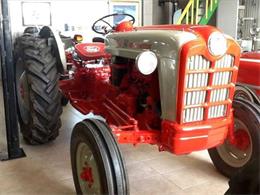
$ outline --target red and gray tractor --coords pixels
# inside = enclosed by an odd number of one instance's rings
[[[141,144],[150,144],[157,145],[160,151],[167,151],[177,155],[188,154],[192,152],[207,149],[213,162],[219,171],[230,177],[237,171],[259,156],[260,133],[259,128],[260,120],[257,112],[240,100],[233,101],[240,57],[240,47],[232,38],[224,34],[215,27],[194,25],[164,25],[137,27],[132,27],[135,20],[132,16],[124,14],[112,14],[101,18],[93,24],[93,31],[104,35],[104,43],[80,43],[75,45],[75,49],[69,63],[69,71],[67,65],[67,61],[59,36],[48,27],[44,27],[38,34],[31,35],[25,34],[17,40],[17,68],[22,69],[17,85],[20,114],[21,131],[26,141],[31,144],[41,144],[51,141],[57,137],[60,125],[61,105],[61,95],[65,96],[73,107],[83,114],[94,113],[76,125],[73,130],[71,140],[71,162],[74,181],[77,193],[118,194],[128,194],[129,190],[126,171],[118,144],[130,143],[134,145]],[[119,16],[124,19],[119,24],[113,25],[108,22]],[[251,120],[244,122],[244,118],[249,116]]]

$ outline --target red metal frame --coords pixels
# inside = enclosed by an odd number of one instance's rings
[[[131,67],[130,74],[123,78],[120,86],[113,86],[110,82],[110,77],[113,72],[111,68],[119,68],[123,66],[114,64],[107,66],[96,68],[86,68],[85,62],[73,62],[77,68],[72,79],[60,81],[60,87],[65,96],[69,98],[72,105],[83,114],[94,112],[94,114],[103,116],[109,124],[119,143],[131,143],[135,144],[142,143],[157,144],[160,150],[166,150],[178,154],[183,154],[198,150],[206,149],[221,144],[227,136],[228,130],[233,118],[231,107],[238,67],[240,51],[238,46],[232,41],[228,41],[228,49],[227,53],[235,57],[234,67],[222,71],[229,70],[233,72],[231,84],[224,87],[230,88],[229,100],[224,102],[207,104],[202,105],[207,109],[212,105],[224,104],[228,104],[227,116],[215,119],[208,119],[207,114],[202,122],[196,122],[185,124],[182,123],[182,114],[184,107],[184,90],[185,76],[188,71],[186,67],[186,63],[189,56],[195,55],[203,55],[206,59],[211,61],[214,68],[215,62],[221,57],[215,57],[210,54],[207,48],[207,41],[210,34],[217,29],[211,27],[207,27],[183,25],[178,26],[168,25],[163,26],[142,27],[135,30],[147,30],[151,29],[170,30],[182,30],[195,33],[200,38],[195,41],[192,41],[185,44],[179,54],[180,58],[178,82],[177,119],[176,121],[161,120],[153,111],[152,106],[158,101],[160,101],[158,78],[157,72],[145,77],[138,72],[132,64],[126,67]],[[136,104],[138,93],[143,86],[152,83],[151,87],[147,89],[149,95],[146,99],[147,107],[142,114],[136,114]],[[208,103],[211,90],[218,87],[211,87],[213,70],[210,70],[210,85],[204,89],[209,91],[207,98]],[[141,86],[134,82],[130,82],[133,77],[137,81],[141,81],[143,85]],[[98,59],[98,56],[92,57],[91,59]],[[90,58],[82,58],[86,60]]]
[[[240,64],[240,68],[238,73],[238,77],[237,81],[241,84],[245,84],[254,87],[254,90],[259,97],[260,97],[260,77],[259,79],[260,72],[260,53],[258,52],[248,52],[242,54]]]

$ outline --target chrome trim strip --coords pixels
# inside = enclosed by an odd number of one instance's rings
[[[260,86],[247,84],[243,83],[236,82],[238,83],[236,84],[243,85],[244,85],[250,88],[257,89],[255,90],[260,90]]]
[[[244,58],[240,58],[240,62],[241,61],[253,62],[260,63],[260,60],[256,59]]]
[[[182,141],[193,139],[206,138],[208,138],[208,135],[204,135],[206,136],[198,136],[190,137],[186,137],[180,138],[180,140],[184,140]]]

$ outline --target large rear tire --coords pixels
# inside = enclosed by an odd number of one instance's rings
[[[47,38],[42,38],[36,35],[23,35],[17,39],[15,47],[16,71],[16,76],[17,80],[16,84],[17,88],[17,94],[19,113],[19,120],[21,132],[26,142],[33,145],[43,144],[53,140],[59,135],[59,129],[61,126],[60,116],[62,112],[61,101],[61,96],[58,85],[59,77],[57,70],[56,60],[53,54],[52,46]]]
[[[115,194],[124,195],[129,194],[128,183],[127,175],[125,169],[121,154],[117,144],[112,134],[110,129],[104,122],[94,119],[89,119],[79,123],[74,127],[71,139],[71,160],[73,177],[76,190],[77,194]]]
[[[233,176],[236,172],[249,165],[255,160],[259,158],[260,152],[260,109],[254,104],[248,101],[241,99],[237,100],[234,100],[233,104],[234,112],[234,134],[235,142],[231,143],[228,139],[221,145],[217,147],[208,150],[210,157],[218,171],[229,178]]]

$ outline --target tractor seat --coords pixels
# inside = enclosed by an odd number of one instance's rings
[[[94,37],[92,40],[92,42],[97,42],[104,43],[105,41],[105,39],[100,37]]]
[[[85,61],[94,60],[102,58],[108,58],[109,56],[109,54],[105,52],[105,45],[104,43],[100,43],[96,42],[97,43],[84,43],[78,44],[75,46],[75,50],[78,55],[80,58],[80,59]]]

